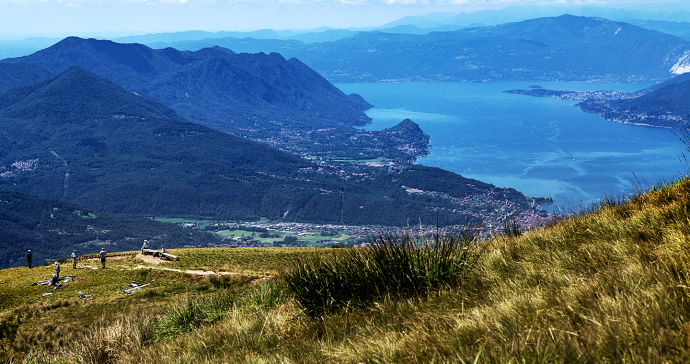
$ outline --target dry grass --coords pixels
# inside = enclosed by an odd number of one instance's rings
[[[281,269],[285,269],[290,262],[297,256],[303,257],[314,254],[328,254],[328,250],[316,248],[210,248],[208,249],[173,249],[169,252],[180,257],[179,261],[171,262],[165,266],[172,268],[222,272],[233,272],[250,275],[256,274],[269,276],[276,275]]]
[[[19,362],[30,354],[43,360],[47,357],[61,358],[66,351],[74,349],[86,338],[92,337],[94,329],[100,336],[102,330],[114,330],[122,322],[153,320],[163,314],[169,306],[190,298],[208,296],[225,289],[241,288],[248,285],[259,276],[258,274],[222,276],[202,276],[155,269],[131,269],[146,263],[130,254],[125,254],[122,259],[108,259],[107,269],[90,269],[88,260],[80,261],[78,269],[64,268],[62,274],[75,275],[87,280],[70,282],[67,288],[55,290],[46,286],[31,286],[31,283],[52,276],[52,267],[43,266],[32,269],[20,268],[0,270],[0,281],[3,291],[0,295],[0,363],[8,361]],[[118,294],[133,281],[143,283],[154,282],[148,288],[136,291],[132,296]],[[94,295],[95,299],[88,301],[80,300],[77,296],[78,290]],[[51,291],[50,297],[42,295]]]
[[[283,300],[273,305],[247,304],[230,307],[225,318],[198,327],[185,334],[154,342],[138,339],[146,329],[149,317],[144,316],[111,326],[110,331],[95,329],[80,342],[81,348],[94,348],[99,343],[108,343],[99,351],[113,353],[107,360],[120,363],[399,363],[435,362],[526,363],[564,362],[569,363],[690,363],[690,269],[690,181],[682,180],[653,192],[639,195],[625,205],[608,204],[589,214],[571,218],[517,237],[496,237],[486,242],[486,251],[478,266],[458,288],[407,299],[382,298],[369,308],[329,315],[319,319],[309,319],[294,300]],[[85,350],[69,350],[60,357],[79,362],[108,362],[86,360]],[[256,295],[251,287],[243,295]]]

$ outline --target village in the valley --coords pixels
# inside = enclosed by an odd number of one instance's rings
[[[394,235],[409,234],[416,236],[426,236],[441,231],[462,232],[463,226],[430,226],[410,221],[397,226],[317,224],[273,221],[265,219],[258,221],[232,221],[224,222],[218,221],[159,218],[155,220],[176,223],[186,228],[200,230],[215,234],[222,239],[222,243],[214,244],[213,247],[222,248],[253,247],[349,247],[364,246],[378,237],[390,234]],[[459,214],[464,206],[484,206],[480,209],[486,214],[474,213],[467,216],[477,223],[470,225],[479,230],[480,236],[486,237],[492,235],[505,233],[506,226],[515,223],[523,232],[548,223],[559,217],[535,207],[528,209],[522,209],[512,202],[503,200],[493,194],[468,196],[457,201]],[[192,248],[197,246],[186,246]]]

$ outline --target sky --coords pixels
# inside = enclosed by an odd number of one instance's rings
[[[408,15],[423,15],[434,12],[449,12],[456,13],[490,9],[500,9],[509,6],[600,6],[657,11],[690,10],[690,1],[664,0],[653,1],[645,0],[406,0],[0,0],[0,40],[30,36],[57,36],[107,33],[111,36],[148,33],[193,30],[217,31],[271,29],[310,29],[322,27],[341,28],[359,28],[376,27]]]

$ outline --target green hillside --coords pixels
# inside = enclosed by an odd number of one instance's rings
[[[259,125],[263,128],[275,128],[277,124],[289,129],[314,129],[344,125],[366,125],[371,119],[361,111],[373,107],[357,95],[346,95],[317,73],[296,59],[285,59],[278,53],[238,54],[227,48],[211,47],[193,52],[185,52],[170,48],[156,50],[137,43],[125,44],[104,40],[69,37],[53,45],[28,56],[0,61],[1,64],[27,63],[45,73],[59,74],[74,66],[79,66],[114,82],[123,88],[153,97],[176,110],[180,114],[216,129],[236,133],[243,129],[254,129]],[[1,65],[0,76],[10,66]],[[29,69],[22,71],[22,77],[26,80]]]
[[[390,246],[386,250],[356,249],[213,249],[175,250],[181,261],[154,265],[132,256],[115,262],[105,270],[87,269],[92,263],[84,261],[78,273],[87,278],[44,298],[45,289],[28,285],[50,273],[49,268],[34,269],[18,268],[0,271],[4,294],[0,304],[2,354],[9,362],[38,357],[55,363],[259,363],[360,363],[473,362],[481,363],[620,362],[666,363],[687,361],[690,320],[690,226],[686,215],[690,197],[690,180],[683,179],[641,193],[624,204],[609,198],[591,212],[563,220],[521,235],[499,236],[469,244],[458,257],[452,249],[441,255],[427,254],[423,244],[404,251],[428,257],[424,266],[449,258],[468,263],[462,276],[448,277],[443,284],[402,291],[350,291],[354,301],[314,318],[302,306],[304,292],[283,282],[298,272],[317,271],[319,265],[343,273],[339,278],[330,275],[308,282],[312,287],[327,286],[355,273],[362,280],[379,259],[387,259],[390,272],[380,272],[403,285],[416,278],[393,270],[405,267],[395,258],[400,251]],[[117,294],[130,280],[153,285],[127,296]],[[356,257],[365,257],[370,262],[348,273],[344,269]],[[446,233],[427,237],[443,248],[452,235]],[[77,290],[97,294],[94,300],[81,302],[75,297]],[[204,276],[189,269],[212,270],[220,275]],[[311,291],[329,298],[334,291]],[[365,297],[375,297],[373,301],[356,301]]]
[[[35,64],[23,63],[10,64],[8,63],[0,63],[0,93],[4,92],[5,90],[41,81],[50,77],[52,75]]]
[[[351,128],[370,120],[362,111],[372,106],[357,95],[346,95],[297,59],[286,60],[277,54],[237,54],[218,47],[183,53],[173,49],[155,50],[139,45],[70,37],[23,60],[37,63],[56,75],[42,81],[5,91],[0,97],[0,189],[27,193],[46,198],[66,200],[100,211],[146,216],[185,217],[231,220],[272,220],[343,224],[400,226],[410,221],[428,224],[460,225],[468,219],[481,219],[494,226],[508,215],[520,216],[524,221],[549,217],[534,206],[548,201],[528,198],[516,191],[502,189],[453,174],[444,175],[435,168],[409,166],[420,156],[428,155],[428,136],[410,119],[390,129],[371,131]],[[225,128],[211,118],[213,113],[229,118],[233,128]],[[0,62],[8,70],[22,70],[16,59]],[[317,130],[305,113],[332,126]],[[237,112],[250,119],[249,127],[233,117]],[[429,182],[439,176],[442,180],[439,189]],[[281,124],[280,115],[288,117],[290,127]],[[249,136],[265,143],[253,142],[235,135]],[[294,106],[299,110],[300,117],[289,116]],[[256,113],[270,115],[268,125]],[[186,107],[207,112],[204,118]],[[206,127],[194,123],[203,119],[210,124]],[[508,207],[498,212],[497,204]],[[181,115],[193,116],[187,121]]]
[[[129,91],[82,68],[75,66],[56,76],[39,83],[10,90],[0,96],[0,189],[32,194],[45,198],[67,200],[98,211],[148,216],[183,217],[189,216],[231,220],[255,220],[262,217],[274,220],[345,224],[401,226],[408,220],[434,224],[438,217],[446,225],[462,224],[477,206],[460,207],[455,199],[494,193],[501,202],[510,202],[518,213],[528,210],[537,213],[525,196],[519,193],[498,194],[502,189],[428,167],[415,166],[401,172],[381,172],[375,175],[349,179],[340,177],[337,170],[323,170],[316,163],[262,144],[187,121],[163,104],[144,95]],[[442,174],[445,196],[436,195],[432,187],[421,182]],[[423,134],[412,121],[403,124],[395,131]],[[407,193],[403,185],[413,188],[424,187],[426,193]],[[405,184],[399,176],[409,170],[415,177]]]

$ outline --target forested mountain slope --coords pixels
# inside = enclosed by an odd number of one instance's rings
[[[170,48],[155,50],[140,44],[121,44],[110,41],[70,37],[50,47],[28,56],[2,60],[6,63],[34,63],[55,75],[76,64],[127,89],[152,96],[184,115],[222,130],[280,125],[290,128],[306,127],[315,128],[334,125],[363,125],[371,120],[362,111],[372,106],[357,96],[353,97],[344,94],[325,79],[296,59],[287,60],[278,54],[236,54],[230,50],[217,47],[190,52],[183,52]]]
[[[13,64],[7,63],[0,63],[0,93],[1,93],[9,89],[38,82],[51,77],[51,74],[45,70],[34,64],[20,63]]]
[[[361,224],[399,225],[408,220],[434,223],[438,217],[446,224],[463,223],[470,215],[471,209],[458,209],[452,197],[435,195],[426,189],[426,194],[405,192],[407,188],[416,188],[417,182],[435,178],[439,169],[419,166],[413,167],[416,178],[411,183],[403,182],[397,173],[382,172],[372,177],[345,179],[320,168],[312,162],[265,145],[184,120],[171,109],[146,96],[127,90],[80,67],[75,66],[46,81],[8,91],[0,96],[0,183],[0,189],[29,193],[42,197],[67,200],[99,211],[151,216],[201,216],[229,219],[254,219],[261,217],[277,220]],[[524,209],[529,209],[530,201],[518,192],[513,193],[447,172],[445,179],[457,185],[460,191],[467,185],[466,193],[454,193],[455,198],[491,193]],[[399,131],[414,130],[416,123],[403,123]]]

